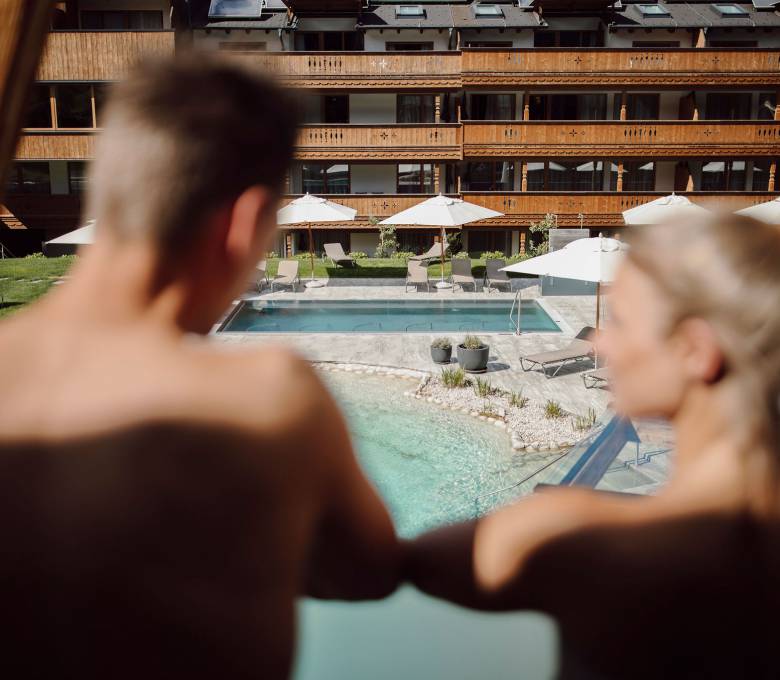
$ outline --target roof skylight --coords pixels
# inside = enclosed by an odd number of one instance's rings
[[[713,3],[712,6],[721,16],[728,17],[733,17],[744,16],[748,14],[746,10],[734,4],[717,3]]]
[[[477,4],[473,7],[475,16],[480,17],[498,17],[503,16],[503,11],[497,4]]]
[[[425,12],[424,8],[420,5],[400,5],[396,7],[396,17],[425,17]]]
[[[260,17],[264,6],[264,0],[211,0],[208,14],[209,18],[256,18]]]
[[[657,4],[639,4],[638,7],[643,16],[669,16],[669,11],[665,8]]]

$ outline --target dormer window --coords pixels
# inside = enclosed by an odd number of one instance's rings
[[[655,4],[639,4],[638,8],[642,15],[648,17],[660,17],[669,16],[669,13],[667,9],[659,5]]]
[[[396,9],[396,16],[400,18],[421,18],[425,16],[424,8],[420,5],[399,5]]]
[[[503,11],[497,4],[476,4],[473,9],[476,17],[487,17],[494,18],[503,16]]]
[[[723,17],[742,17],[747,15],[748,13],[745,9],[734,4],[713,3],[712,7]]]

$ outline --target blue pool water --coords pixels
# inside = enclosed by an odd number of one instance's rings
[[[509,317],[511,300],[432,300],[314,301],[262,300],[242,302],[220,330],[224,332],[334,332],[338,333],[413,332],[510,332],[514,329]],[[526,332],[559,332],[559,328],[537,301],[524,300],[521,309],[521,329]]]

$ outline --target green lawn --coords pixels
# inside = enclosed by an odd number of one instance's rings
[[[74,255],[56,258],[33,257],[25,258],[9,258],[0,260],[0,318],[7,315],[38,298],[48,290],[55,280],[67,272],[74,260]]]

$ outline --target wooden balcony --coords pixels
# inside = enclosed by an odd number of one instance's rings
[[[780,154],[780,122],[770,121],[509,121],[497,122],[463,121],[463,145],[465,157],[503,157],[517,155],[540,157],[594,156],[635,157],[693,157],[713,154],[743,156],[774,156]]]
[[[468,88],[486,88],[528,86],[578,87],[583,86],[607,86],[664,88],[714,86],[723,87],[764,87],[780,85],[780,50],[771,48],[763,49],[692,48],[688,49],[589,48],[567,49],[552,48],[514,49],[464,49],[462,53],[462,84]]]
[[[27,195],[6,195],[0,205],[0,224],[11,229],[34,229],[53,230],[75,228],[78,222],[81,208],[81,196],[71,195],[25,194]]]
[[[461,126],[457,124],[402,125],[306,125],[301,127],[296,148],[296,158],[311,160],[429,160],[457,160],[461,158]]]
[[[592,228],[625,226],[621,212],[665,195],[661,192],[636,193],[632,192],[525,192],[503,193],[465,192],[461,196],[466,200],[503,213],[503,217],[485,220],[476,224],[477,227],[526,227],[548,213],[557,214],[559,226]],[[714,211],[732,211],[776,198],[778,194],[766,192],[731,192],[723,193],[701,192],[683,192],[691,201]]]
[[[462,86],[460,52],[253,52],[230,55],[238,60],[277,74],[284,82],[297,87],[305,88],[371,90],[457,89]]]
[[[40,81],[105,81],[116,80],[124,76],[130,67],[142,57],[173,55],[174,51],[174,31],[55,31],[49,33],[36,77]]]
[[[20,137],[14,158],[18,160],[87,160],[92,158],[95,138],[96,129],[79,129],[77,130],[25,130]]]

